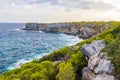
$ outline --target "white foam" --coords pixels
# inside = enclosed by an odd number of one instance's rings
[[[38,59],[41,58],[49,53],[42,53],[43,54],[37,55],[35,56],[35,59]],[[50,53],[50,52],[49,52]]]
[[[17,68],[18,68],[22,65],[28,62],[31,62],[33,60],[31,59],[28,60],[22,59],[18,61],[12,65],[7,68],[7,70],[11,70]]]
[[[7,70],[12,70],[16,68],[18,68],[22,65],[28,62],[30,62],[35,59],[38,59],[48,54],[49,53],[43,53],[39,55],[35,55],[34,58],[28,59],[23,59],[19,60],[15,63],[8,67],[7,66]]]
[[[32,58],[28,59],[23,59],[19,60],[15,63],[14,64],[9,66],[7,69],[7,70],[11,70],[17,68],[18,68],[22,65],[28,62],[30,62],[35,59],[38,59],[48,54],[49,53],[50,53],[49,51],[48,53],[44,53],[36,55],[36,53]],[[71,39],[71,42],[69,42],[69,40],[67,45],[70,46],[82,41],[84,40],[82,39],[80,39],[76,36],[69,35],[69,36],[65,34],[59,34],[66,38],[66,36],[68,40]],[[15,29],[18,30],[20,29]],[[43,31],[38,31],[41,32]]]
[[[8,31],[24,31],[18,28],[16,29],[11,29]]]
[[[37,32],[43,33],[43,31],[39,31]]]
[[[70,43],[69,40],[67,45],[70,46],[71,46],[79,42],[83,41],[82,37],[81,39],[77,36],[64,34],[62,32],[60,35],[64,37],[62,38],[66,38],[68,41],[70,38]]]

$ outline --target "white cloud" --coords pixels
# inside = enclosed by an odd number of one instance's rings
[[[120,4],[119,6],[120,1],[118,0],[0,0],[0,22],[56,22],[63,21],[61,22],[68,21],[74,21],[91,20],[120,20],[119,16],[120,12],[119,13]]]

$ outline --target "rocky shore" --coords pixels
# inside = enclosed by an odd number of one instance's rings
[[[92,37],[92,36],[102,32],[108,28],[112,26],[111,23],[108,22],[100,23],[95,22],[97,23],[91,22],[79,22],[77,23],[53,23],[49,24],[39,23],[26,23],[26,25],[24,29],[25,30],[35,30],[39,31],[52,32],[58,32],[71,35],[75,35],[79,36],[79,37],[84,39]]]

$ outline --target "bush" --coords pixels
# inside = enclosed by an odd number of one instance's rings
[[[87,66],[87,61],[83,55],[81,53],[79,49],[79,52],[77,54],[73,54],[70,60],[68,61],[71,62],[74,68],[75,72],[79,72],[77,71],[82,72],[80,71],[84,68],[83,67]]]
[[[72,64],[70,63],[66,63],[64,62],[62,63],[58,66],[59,70],[59,71],[56,77],[56,80],[75,80],[75,74],[73,70]]]
[[[22,66],[21,67],[21,68],[13,70],[9,72],[6,72],[0,76],[0,80],[54,80],[55,78],[55,74],[54,74],[55,68],[54,70],[55,66],[54,63],[49,61],[44,61],[40,63],[35,64],[37,63],[27,63]],[[54,75],[54,78],[53,76]]]
[[[49,80],[47,76],[45,76],[45,75],[38,72],[37,72],[33,74],[32,74],[30,78],[30,80]]]
[[[58,50],[56,50],[50,54],[42,57],[42,58],[38,60],[34,60],[34,62],[40,62],[48,60],[51,61],[53,61],[62,60],[60,59],[66,56],[66,54],[70,54],[70,55],[74,53],[72,51],[71,53],[70,47],[65,47],[63,48],[62,48]]]

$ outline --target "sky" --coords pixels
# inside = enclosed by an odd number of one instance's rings
[[[35,22],[46,23],[61,22],[65,22],[82,21],[120,21],[120,0],[0,0],[0,22],[20,22]]]

